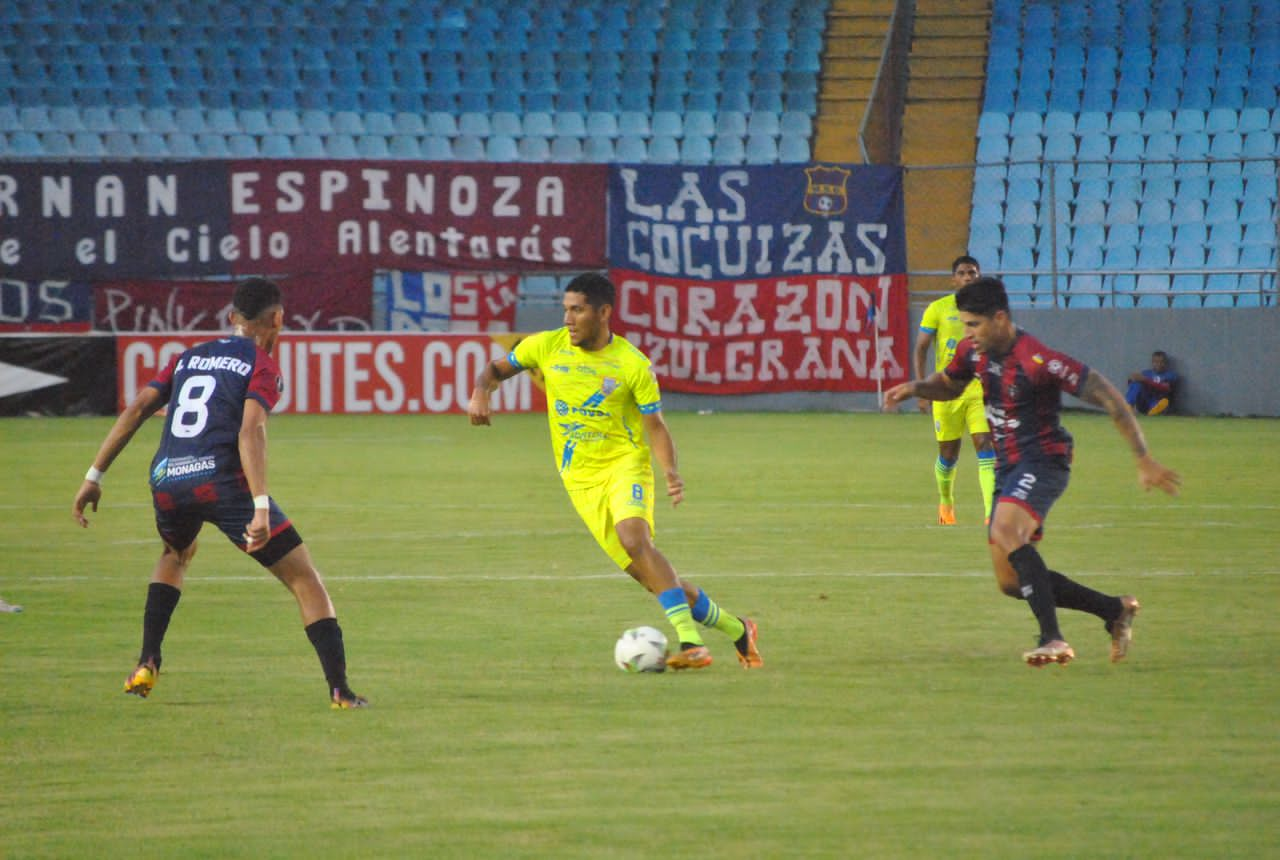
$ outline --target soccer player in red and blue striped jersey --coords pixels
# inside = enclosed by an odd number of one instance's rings
[[[1111,637],[1111,661],[1124,659],[1131,641],[1133,620],[1141,605],[1132,595],[1108,596],[1047,568],[1035,546],[1050,508],[1067,488],[1074,442],[1060,421],[1062,391],[1105,410],[1136,456],[1140,485],[1176,495],[1181,477],[1150,456],[1142,431],[1120,392],[1105,377],[1068,355],[1048,347],[1013,323],[1003,282],[994,278],[981,278],[960,288],[955,300],[967,334],[948,367],[926,379],[895,386],[886,393],[886,407],[914,396],[944,401],[961,395],[972,378],[980,379],[997,454],[996,496],[988,534],[996,580],[1004,593],[1027,601],[1040,626],[1039,646],[1023,655],[1030,666],[1069,662],[1076,655],[1058,628],[1057,607],[1087,611],[1102,619]]]
[[[284,323],[280,288],[269,280],[253,278],[236,287],[230,319],[234,334],[198,345],[177,356],[125,408],[103,442],[73,502],[73,516],[82,527],[87,527],[86,506],[98,510],[102,477],[142,424],[163,406],[167,406],[164,431],[150,471],[156,526],[164,546],[150,582],[144,615],[142,648],[138,663],[125,682],[125,692],[146,698],[156,682],[161,664],[161,645],[180,596],[186,571],[195,553],[197,536],[205,522],[211,522],[235,544],[269,570],[295,595],[306,632],[320,659],[334,708],[363,707],[367,702],[348,687],[344,642],[329,595],[298,532],[268,493],[266,463],[266,418],[281,396],[280,369],[271,354]]]

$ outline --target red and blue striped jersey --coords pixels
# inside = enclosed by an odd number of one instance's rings
[[[268,412],[277,404],[283,387],[280,370],[275,360],[249,337],[227,337],[194,346],[172,359],[150,384],[168,401],[165,426],[152,466],[151,483],[154,488],[171,482],[206,481],[242,474],[238,443],[247,398],[258,400]]]
[[[963,340],[944,372],[949,378],[965,383],[976,377],[981,381],[986,409],[1000,466],[1012,465],[1025,457],[1035,459],[1062,457],[1071,460],[1073,438],[1060,423],[1061,393],[1078,394],[1088,376],[1089,368],[1074,358],[1046,346],[1030,334],[1018,329],[1012,346],[1006,354],[998,355],[979,353],[970,339]]]

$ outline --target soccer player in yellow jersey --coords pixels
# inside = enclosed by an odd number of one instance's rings
[[[934,471],[939,494],[939,524],[955,526],[954,476],[964,432],[969,431],[975,450],[986,521],[990,520],[994,494],[996,457],[986,416],[981,384],[974,378],[961,396],[953,400],[932,402],[932,411],[939,452]],[[936,371],[941,371],[948,366],[965,334],[953,293],[931,302],[923,315],[914,350],[915,380],[925,380],[932,374],[925,369],[929,345],[934,345]],[[980,267],[976,258],[965,255],[957,258],[952,265],[952,282],[956,290],[981,276]],[[931,402],[921,397],[918,401],[919,411],[925,412]]]
[[[653,542],[654,480],[651,452],[664,472],[667,494],[675,506],[683,500],[684,485],[678,471],[675,445],[661,412],[660,391],[648,357],[625,339],[611,333],[610,322],[615,302],[615,285],[604,275],[589,272],[571,280],[563,296],[565,326],[524,338],[506,358],[489,363],[477,378],[468,409],[472,425],[490,425],[490,396],[501,381],[535,367],[543,373],[554,460],[572,503],[596,540],[615,563],[656,596],[679,637],[680,651],[666,660],[671,669],[701,669],[713,662],[698,626],[712,627],[733,638],[740,664],[748,670],[764,665],[757,646],[756,623],[724,612],[699,587],[681,579]]]

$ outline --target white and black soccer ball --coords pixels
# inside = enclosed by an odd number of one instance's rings
[[[649,626],[643,626],[625,630],[616,642],[614,657],[616,665],[622,670],[630,673],[643,672],[662,672],[666,670],[667,638],[660,630]]]

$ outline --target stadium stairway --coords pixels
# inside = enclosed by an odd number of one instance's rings
[[[826,40],[815,130],[814,159],[820,161],[861,162],[861,156],[858,144],[858,132],[872,89],[894,6],[894,0],[833,0],[828,11]]]
[[[976,131],[981,108],[987,58],[987,36],[991,13],[991,0],[916,0],[906,102],[904,108],[901,162],[905,165],[972,164],[976,156]],[[905,201],[909,271],[947,269],[953,258],[966,251],[974,179],[972,169],[908,171],[905,182]],[[949,276],[913,276],[910,282],[910,291],[946,292],[950,287]],[[996,269],[995,261],[980,261],[987,269]]]

